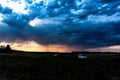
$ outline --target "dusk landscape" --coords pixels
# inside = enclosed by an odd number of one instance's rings
[[[120,0],[0,0],[0,80],[120,80],[120,63],[119,65],[120,59]]]

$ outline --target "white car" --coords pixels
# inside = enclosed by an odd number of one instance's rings
[[[86,59],[88,57],[84,54],[78,54],[78,58],[81,59]]]

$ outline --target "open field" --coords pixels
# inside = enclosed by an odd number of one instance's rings
[[[0,53],[0,80],[120,80],[120,76],[119,78],[120,72],[120,56],[117,54],[109,54],[105,55],[99,54],[86,54],[88,58],[84,59],[80,59],[76,57],[70,56],[64,56],[64,54],[63,54],[59,56],[55,55],[43,54],[45,55],[30,53],[24,53],[20,52],[22,53],[10,54],[4,53]]]

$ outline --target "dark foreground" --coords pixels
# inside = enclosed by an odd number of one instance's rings
[[[0,80],[120,80],[120,76],[119,78],[120,72],[120,60],[119,55],[113,55],[109,54],[105,55],[97,54],[99,55],[88,55],[88,58],[86,59],[78,59],[77,57],[65,56],[58,56],[56,55],[52,56],[48,56],[36,54],[28,54],[30,53],[22,54],[23,53],[14,54],[0,53]]]

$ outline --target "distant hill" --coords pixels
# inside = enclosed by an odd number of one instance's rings
[[[6,45],[8,46],[1,46],[0,48],[0,52],[9,53],[11,53],[13,51],[10,46],[11,45]]]

